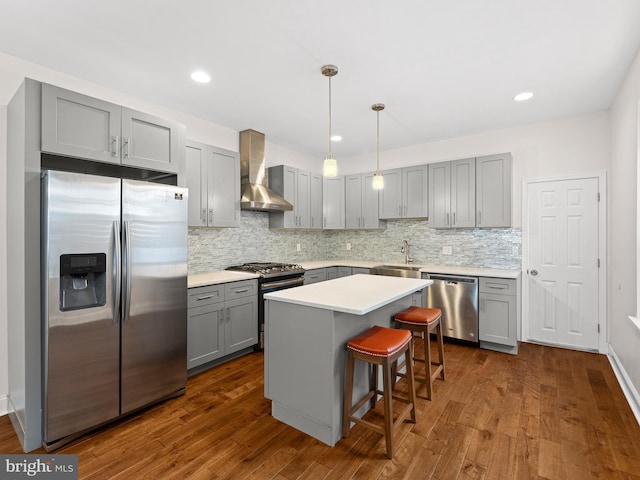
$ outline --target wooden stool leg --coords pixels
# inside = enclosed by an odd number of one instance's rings
[[[383,380],[384,388],[383,386],[384,406],[384,426],[386,449],[386,456],[391,459],[393,455],[393,419],[392,396],[392,378],[391,365],[387,358],[383,362]]]
[[[442,380],[445,381],[444,351],[443,343],[442,326],[442,322],[440,321],[436,328],[436,333],[438,344],[439,361],[442,368],[440,374]]]
[[[411,413],[411,419],[413,423],[416,423],[416,393],[415,388],[414,365],[412,360],[414,356],[414,349],[413,338],[410,343],[409,349],[405,352],[405,363],[407,366],[408,396],[410,402],[412,406]]]
[[[374,391],[371,401],[371,409],[375,408],[377,402],[378,380],[378,365],[374,364],[371,364],[372,371],[371,378],[370,390]]]
[[[355,360],[351,350],[348,350],[347,357],[347,362],[345,380],[344,400],[343,411],[342,434],[344,438],[348,437],[350,430],[350,420],[349,418],[352,406],[353,382],[354,374]]]
[[[424,335],[424,343],[425,365],[425,371],[427,391],[427,399],[432,400],[432,388],[433,390],[431,371],[431,362],[430,343],[430,339],[429,328],[425,326]]]

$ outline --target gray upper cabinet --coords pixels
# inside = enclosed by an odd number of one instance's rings
[[[381,228],[385,225],[379,218],[379,210],[378,191],[373,189],[373,173],[349,175],[345,177],[346,219],[346,229],[374,229]]]
[[[187,141],[186,152],[186,163],[187,185],[190,191],[189,200],[189,226],[230,227],[238,227],[240,223],[240,166],[238,153],[191,141]]]
[[[379,191],[379,218],[383,219],[404,218],[426,218],[428,214],[428,167],[426,164],[390,170],[383,172],[385,185],[383,190]]]
[[[47,84],[42,84],[42,151],[61,155],[135,167],[170,173],[180,173],[184,156],[185,134],[185,127],[176,122],[151,115]]]
[[[269,167],[269,187],[293,205],[293,211],[273,212],[269,214],[269,224],[271,228],[302,229],[321,228],[322,206],[321,175],[312,174],[308,171],[284,165]]]
[[[346,201],[345,196],[345,176],[338,176],[336,177],[323,177],[323,228],[328,229],[345,229],[346,222],[345,217],[345,205]]]
[[[323,217],[323,178],[321,174],[311,173],[310,178],[310,229],[322,229]]]
[[[475,158],[471,158],[454,161],[428,164],[429,198],[429,226],[436,228],[450,228],[475,227],[475,219],[476,215],[475,204]]]
[[[476,157],[476,227],[511,227],[511,194],[512,188],[511,183],[512,157],[510,153]]]
[[[384,181],[384,188],[379,191],[379,217],[383,219],[390,218],[402,218],[402,206],[403,202],[402,193],[402,169],[394,169],[392,170],[383,171]]]

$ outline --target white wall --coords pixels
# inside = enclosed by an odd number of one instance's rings
[[[611,148],[612,165],[610,179],[609,252],[609,272],[608,313],[610,329],[610,344],[628,378],[635,388],[636,392],[640,391],[640,332],[627,317],[638,314],[637,262],[638,220],[637,194],[638,190],[638,147],[640,127],[638,123],[640,95],[640,54],[639,52],[610,110],[612,135]]]

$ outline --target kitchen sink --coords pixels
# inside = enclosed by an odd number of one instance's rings
[[[422,267],[410,265],[379,265],[370,269],[370,274],[375,275],[381,275],[401,277],[410,278],[421,278],[421,274],[420,270]]]

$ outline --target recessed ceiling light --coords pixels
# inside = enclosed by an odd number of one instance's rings
[[[206,72],[202,71],[194,71],[191,75],[191,79],[199,83],[206,83],[210,82],[211,78]]]
[[[514,96],[514,100],[519,102],[521,101],[525,101],[530,99],[533,97],[533,93],[531,92],[523,92]]]
[[[331,141],[333,141],[338,142],[342,140],[342,136],[338,135],[335,135],[331,136]]]

